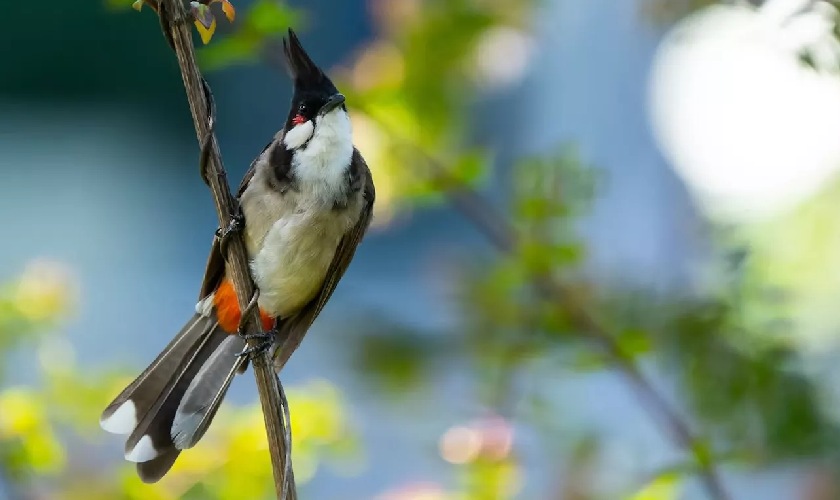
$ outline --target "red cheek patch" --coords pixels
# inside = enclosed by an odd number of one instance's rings
[[[297,114],[292,120],[294,125],[299,125],[306,122],[307,120],[303,115],[299,114]]]

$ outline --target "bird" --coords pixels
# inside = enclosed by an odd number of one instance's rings
[[[248,338],[261,337],[262,348],[271,347],[274,370],[279,371],[331,296],[350,263],[372,220],[375,188],[369,167],[353,143],[351,122],[344,97],[323,70],[314,63],[291,28],[282,42],[286,66],[293,84],[291,106],[284,125],[252,163],[236,192],[241,212],[232,225],[214,237],[194,314],[165,348],[102,412],[99,425],[107,432],[126,436],[125,459],[135,463],[140,480],[153,484],[166,475],[181,452],[196,445],[208,429],[235,375],[245,371],[252,349],[246,349]],[[258,290],[257,300],[262,326],[261,332],[244,332],[239,329],[241,313],[232,281],[225,270],[224,238],[238,230],[246,248],[251,275]],[[283,339],[288,339],[293,345],[280,347]]]

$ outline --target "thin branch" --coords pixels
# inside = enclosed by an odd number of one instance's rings
[[[234,215],[239,213],[238,203],[231,194],[218,145],[213,131],[215,123],[215,112],[209,88],[200,73],[196,63],[189,18],[181,0],[161,0],[158,5],[158,13],[165,36],[176,54],[184,84],[198,140],[202,146],[201,175],[210,188],[221,228],[229,227]],[[267,352],[253,358],[253,366],[266,428],[277,497],[282,500],[296,500],[297,496],[291,464],[291,438],[288,428],[288,408],[281,384],[274,371]],[[249,332],[261,327],[258,308],[248,306],[256,291],[249,271],[245,248],[240,236],[234,233],[223,247],[227,264],[226,273],[233,282],[240,308],[243,313],[243,327]],[[259,340],[254,339],[250,345],[254,347]]]
[[[710,497],[716,500],[726,500],[730,498],[724,487],[717,471],[688,425],[667,400],[643,374],[633,359],[625,354],[608,327],[602,324],[579,300],[575,293],[554,278],[544,277],[533,284],[542,297],[551,303],[563,304],[564,309],[570,313],[572,323],[590,340],[601,347],[610,359],[613,365],[628,381],[645,408],[665,425],[673,442],[693,456],[697,462],[700,477]],[[432,179],[441,186],[451,205],[465,216],[502,252],[511,253],[518,249],[520,237],[508,220],[492,203],[479,193],[467,187],[447,174],[446,168],[419,148],[414,147],[418,154],[424,157],[429,166]]]

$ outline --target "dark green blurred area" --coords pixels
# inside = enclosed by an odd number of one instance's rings
[[[178,67],[164,41],[149,36],[149,22],[139,22],[137,13],[130,9],[108,9],[100,2],[54,2],[8,2],[3,8],[9,22],[4,27],[0,40],[4,47],[0,77],[0,92],[5,98],[87,102],[92,100],[155,103],[163,107],[180,105],[179,82],[171,77]],[[154,15],[149,11],[143,13],[143,17]]]

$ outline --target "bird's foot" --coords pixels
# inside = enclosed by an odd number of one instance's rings
[[[220,241],[220,245],[223,251],[229,242],[231,236],[243,230],[245,221],[243,214],[240,212],[231,215],[231,219],[227,227],[223,228],[220,227],[216,229],[215,234]]]
[[[253,340],[258,340],[253,346],[248,347],[236,355],[240,357],[247,356],[253,359],[253,358],[262,354],[272,346],[278,334],[276,330],[273,329],[265,332],[247,334],[239,332],[239,336],[247,342]]]
[[[215,235],[222,240],[226,240],[229,236],[242,230],[244,226],[244,216],[240,213],[231,215],[231,219],[227,227],[223,228],[216,228]]]

